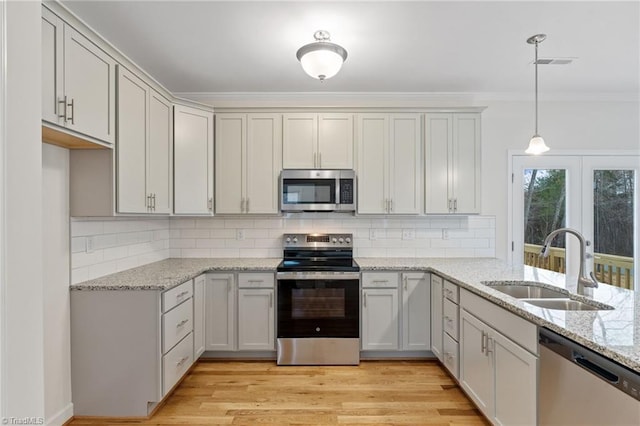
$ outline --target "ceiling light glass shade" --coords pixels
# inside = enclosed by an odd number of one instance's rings
[[[313,43],[305,45],[298,50],[296,55],[302,66],[304,71],[310,76],[322,81],[332,77],[338,73],[347,57],[347,53],[345,49],[336,44],[329,42],[329,33],[325,31],[317,31],[314,35],[317,41]]]
[[[546,145],[542,137],[538,135],[534,135],[531,139],[528,147],[525,151],[526,154],[534,155],[538,155],[543,153],[549,151],[550,148]]]

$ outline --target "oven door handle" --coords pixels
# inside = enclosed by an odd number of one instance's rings
[[[359,272],[343,272],[339,273],[319,272],[313,272],[311,273],[307,272],[303,273],[297,272],[277,272],[275,277],[279,280],[359,280],[360,276]]]

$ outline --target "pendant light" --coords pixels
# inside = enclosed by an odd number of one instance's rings
[[[330,36],[329,32],[323,30],[319,30],[314,33],[315,42],[305,45],[298,50],[296,56],[300,62],[305,72],[312,77],[323,81],[334,76],[338,73],[347,57],[347,51],[342,47],[336,44],[330,42]]]
[[[545,34],[537,34],[527,39],[527,43],[535,45],[535,59],[534,63],[535,67],[535,133],[531,139],[525,153],[529,154],[538,155],[549,150],[549,148],[545,143],[543,138],[538,133],[538,45],[547,38]]]

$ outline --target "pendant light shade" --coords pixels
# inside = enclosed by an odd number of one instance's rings
[[[330,42],[330,34],[326,31],[318,30],[314,35],[316,42],[305,45],[298,50],[296,55],[306,73],[312,77],[322,81],[332,77],[338,73],[347,57],[347,53],[344,48],[336,44]]]
[[[527,44],[535,44],[535,58],[534,62],[535,68],[535,134],[531,139],[528,147],[525,151],[526,154],[538,155],[547,151],[550,149],[545,143],[543,138],[538,133],[538,45],[547,38],[545,34],[537,34],[527,39]]]

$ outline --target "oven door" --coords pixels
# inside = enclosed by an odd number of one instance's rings
[[[277,305],[277,338],[308,338],[312,337],[359,338],[359,281],[358,274],[333,275],[327,274],[326,278],[319,274],[313,274],[312,278],[298,276],[285,279],[286,273],[280,274],[277,283],[278,288]]]

